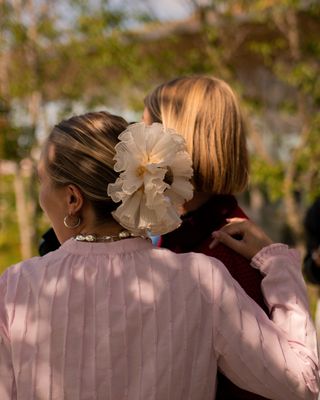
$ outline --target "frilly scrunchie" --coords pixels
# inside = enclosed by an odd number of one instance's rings
[[[113,213],[113,217],[125,228],[138,235],[144,234],[159,235],[167,233],[177,228],[181,223],[179,209],[184,203],[193,197],[193,188],[190,180],[193,174],[191,158],[187,152],[184,138],[171,129],[165,129],[161,123],[155,123],[149,126],[142,123],[137,123],[129,126],[119,137],[120,142],[115,146],[116,154],[114,158],[115,162],[114,168],[115,172],[121,172],[116,182],[108,185],[108,194],[114,202],[123,202]]]

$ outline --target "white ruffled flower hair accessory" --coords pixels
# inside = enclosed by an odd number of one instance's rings
[[[184,138],[171,129],[165,129],[161,123],[155,123],[148,125],[141,123],[136,123],[129,126],[119,137],[120,142],[114,147],[116,152],[114,170],[121,173],[116,182],[108,185],[108,194],[114,202],[123,202],[113,213],[113,217],[124,227],[137,235],[145,234],[160,235],[167,233],[179,227],[182,222],[179,213],[179,208],[187,201],[193,197],[193,187],[190,181],[193,174],[191,157],[186,150],[186,146]]]

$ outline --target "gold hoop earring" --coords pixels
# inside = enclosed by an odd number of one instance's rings
[[[79,226],[81,222],[81,218],[79,216],[77,217],[78,219],[76,223],[72,225],[71,226],[69,222],[68,224],[68,218],[75,218],[75,215],[74,217],[70,215],[66,215],[68,216],[65,216],[63,222],[65,227],[69,229],[74,229],[78,227],[79,227]]]

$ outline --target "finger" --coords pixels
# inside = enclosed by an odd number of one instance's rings
[[[218,238],[215,237],[215,232],[213,232],[212,235],[213,239],[211,243],[209,245],[209,249],[213,249],[215,247],[219,244],[219,242]]]
[[[232,224],[233,223],[238,223],[248,221],[248,219],[238,217],[235,217],[231,218],[226,218],[226,220],[227,222]]]
[[[243,255],[244,255],[244,251],[243,246],[244,248],[242,241],[233,238],[227,233],[221,230],[220,230],[213,233],[215,243],[219,242],[224,244],[235,251]]]
[[[227,233],[227,234],[232,236],[235,235],[243,235],[244,233],[244,226],[243,222],[233,222],[229,224],[224,226],[218,230],[221,232]]]

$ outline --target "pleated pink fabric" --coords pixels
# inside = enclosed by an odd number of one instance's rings
[[[221,368],[225,374],[239,386],[272,399],[316,399],[318,390],[318,367],[315,332],[309,316],[307,299],[298,259],[295,254],[283,245],[272,245],[260,252],[254,261],[254,267],[261,269],[266,276],[263,281],[263,290],[276,324],[268,319],[263,311],[244,292],[219,261],[200,254],[175,254],[165,249],[156,248],[148,241],[137,238],[110,243],[81,243],[71,239],[64,243],[59,250],[24,262],[7,269],[0,279],[0,399],[39,400],[123,400],[214,400],[217,368]]]

